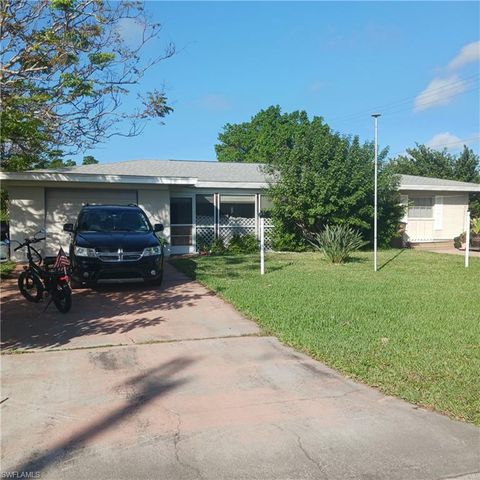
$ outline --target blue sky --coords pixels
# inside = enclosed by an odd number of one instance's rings
[[[165,126],[152,121],[139,138],[115,138],[89,152],[102,162],[145,158],[215,160],[214,145],[224,124],[245,121],[261,109],[278,103],[284,111],[306,110],[310,116],[320,115],[335,129],[346,134],[358,134],[363,139],[370,139],[373,133],[371,111],[381,111],[379,134],[381,147],[389,145],[391,154],[401,152],[416,142],[445,146],[454,151],[463,145],[458,141],[466,139],[470,147],[479,153],[479,57],[480,53],[479,2],[170,2],[150,1],[146,5],[154,20],[164,24],[161,39],[145,51],[147,57],[161,50],[162,42],[173,41],[179,51],[174,57],[158,64],[143,79],[140,89],[146,91],[164,87],[175,112],[165,119]]]

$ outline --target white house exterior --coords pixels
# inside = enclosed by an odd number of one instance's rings
[[[269,181],[260,164],[159,160],[137,160],[132,161],[74,167],[69,169],[0,173],[3,187],[8,189],[10,201],[10,238],[19,241],[41,229],[46,231],[47,240],[42,248],[44,254],[55,254],[59,246],[67,247],[69,239],[68,234],[63,232],[63,223],[74,223],[80,209],[85,203],[137,204],[145,210],[152,223],[164,223],[165,229],[163,233],[169,244],[166,254],[189,253],[195,252],[200,242],[210,240],[217,236],[228,240],[236,232],[241,234],[250,233],[258,235],[259,212],[268,206],[268,199],[265,194]],[[412,176],[401,176],[399,188],[404,202],[409,205],[405,218],[408,241],[419,242],[451,239],[464,230],[464,219],[470,192],[480,192],[480,185],[468,183]],[[23,259],[19,253],[17,260]]]
[[[480,185],[471,183],[425,177],[406,175],[401,175],[399,188],[403,204],[408,206],[403,220],[406,224],[406,239],[411,242],[433,242],[453,239],[466,229],[465,216],[468,209],[469,193],[480,192]]]

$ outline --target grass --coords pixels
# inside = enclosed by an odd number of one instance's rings
[[[8,277],[15,267],[15,263],[12,261],[7,261],[3,262],[0,262],[0,278],[4,278]]]
[[[478,393],[480,365],[480,259],[472,258],[468,269],[464,269],[462,256],[405,250],[379,252],[380,271],[373,273],[370,253],[357,253],[349,264],[337,265],[330,264],[318,253],[268,254],[266,261],[266,275],[260,276],[257,256],[198,257],[174,259],[172,263],[188,275],[218,293],[244,314],[257,321],[267,334],[274,335],[287,344],[307,353],[349,376],[416,404],[437,410],[480,425],[480,397]]]

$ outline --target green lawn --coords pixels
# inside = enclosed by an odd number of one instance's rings
[[[15,268],[15,263],[9,260],[4,262],[0,262],[0,278],[4,278],[8,277]]]
[[[266,275],[260,276],[257,256],[197,257],[171,260],[174,265],[219,294],[247,316],[257,321],[266,333],[275,335],[285,343],[305,352],[349,376],[414,403],[439,410],[457,418],[462,418],[480,425],[479,373],[480,369],[480,258],[471,258],[469,270],[463,267],[463,257],[406,250],[380,252],[379,259],[380,270],[375,274],[372,269],[371,253],[360,253],[347,265],[331,265],[318,253],[268,254],[266,261]]]

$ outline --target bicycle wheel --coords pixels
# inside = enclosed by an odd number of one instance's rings
[[[66,313],[70,310],[71,306],[71,288],[67,285],[57,285],[56,290],[53,297],[53,301],[57,309],[62,313]]]
[[[18,280],[18,287],[21,293],[27,300],[31,302],[38,303],[42,298],[43,293],[44,289],[43,284],[40,278],[36,274],[29,270],[26,270],[21,273]]]

